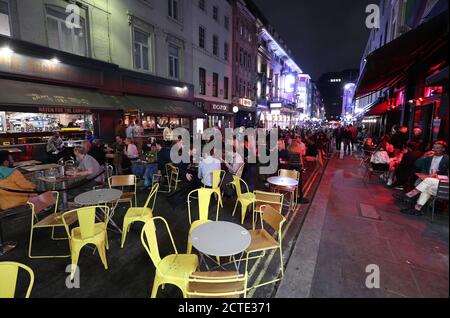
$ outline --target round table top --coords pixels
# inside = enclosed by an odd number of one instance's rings
[[[212,256],[226,257],[236,255],[243,252],[250,246],[251,240],[251,235],[246,229],[239,225],[233,223],[220,221],[218,222],[211,222],[200,225],[191,232],[191,237],[192,245],[201,253]]]
[[[115,189],[101,189],[99,190],[95,190],[83,193],[77,196],[74,200],[76,204],[84,206],[91,205],[104,204],[112,202],[118,200],[122,196],[123,192],[119,190]]]
[[[293,178],[276,176],[277,177],[272,177],[267,179],[268,182],[273,185],[278,186],[289,187],[298,186],[299,182]]]

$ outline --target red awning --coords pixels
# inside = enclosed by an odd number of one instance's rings
[[[382,101],[373,105],[370,109],[365,115],[366,117],[373,116],[378,116],[382,115],[388,111],[389,110],[389,106],[387,102],[386,101]]]
[[[366,57],[366,63],[358,82],[355,97],[357,98],[385,88],[394,86],[407,78],[410,70],[432,58],[443,56],[445,60],[448,49],[448,17],[446,12],[425,23],[382,47],[374,51]]]

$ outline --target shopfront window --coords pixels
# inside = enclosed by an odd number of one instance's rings
[[[84,56],[87,56],[87,33],[85,19],[80,17],[78,26],[69,28],[66,23],[67,18],[69,13],[66,13],[64,9],[54,6],[47,6],[46,10],[47,30],[49,47],[67,52]]]
[[[10,112],[0,112],[0,132],[5,133],[43,132],[57,131],[63,128],[78,128],[81,130],[93,130],[93,114],[56,114],[34,113]]]
[[[162,132],[165,129],[163,128],[169,127],[169,118],[167,117],[158,117],[157,120],[157,125],[158,131]]]
[[[144,129],[149,130],[155,130],[156,126],[156,118],[153,116],[144,116],[142,119],[142,125]]]

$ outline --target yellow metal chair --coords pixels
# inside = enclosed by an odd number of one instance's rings
[[[15,298],[17,279],[18,277],[19,269],[22,269],[29,273],[30,279],[26,293],[25,298],[29,298],[32,289],[34,284],[34,274],[33,270],[29,267],[23,264],[15,262],[0,262],[0,299],[11,298]]]
[[[144,207],[133,207],[128,209],[124,217],[122,234],[121,247],[122,248],[124,247],[126,236],[130,229],[132,224],[135,222],[142,222],[146,223],[146,222],[150,221],[153,216],[154,206],[155,208],[156,199],[159,187],[159,184],[154,184],[146,201]],[[151,207],[148,206],[151,204]]]
[[[286,187],[282,187],[278,186],[275,188],[278,192],[283,193],[289,194],[290,198],[289,205],[289,210],[295,210],[296,207],[298,203],[298,199],[299,195],[298,190],[299,186],[297,185],[298,186]],[[300,174],[297,170],[292,170],[280,169],[278,172],[278,176],[283,177],[291,178],[297,180],[295,181],[300,182]]]
[[[171,192],[173,190],[177,190],[178,184],[182,181],[180,180],[179,179],[179,168],[174,165],[175,164],[170,163],[166,165],[167,174],[169,179],[169,192]]]
[[[52,229],[51,240],[68,240],[68,238],[59,238],[55,237],[55,228],[64,228],[64,224],[62,220],[62,213],[57,213],[59,198],[59,193],[55,191],[50,191],[34,197],[30,198],[27,203],[30,207],[32,212],[31,219],[31,224],[29,244],[28,254],[29,258],[66,258],[71,256],[69,255],[58,255],[36,256],[32,255],[33,234],[35,229],[50,228]],[[41,214],[43,214],[51,208],[53,208],[53,212],[45,217],[39,219]],[[76,216],[75,216],[67,220],[68,225],[71,225],[77,221]]]
[[[223,204],[221,188],[223,182],[226,174],[226,171],[222,170],[215,170],[210,173],[211,174],[212,182],[212,187],[211,187],[214,191],[218,198],[218,202],[223,209]],[[205,182],[205,181],[206,176],[203,181],[203,187],[206,187]]]
[[[246,271],[247,273],[249,259],[252,259],[264,257],[267,251],[274,250],[278,250],[280,255],[280,267],[281,277],[261,284],[256,285],[250,288],[257,288],[279,281],[284,277],[284,268],[282,248],[282,227],[286,220],[277,210],[270,206],[261,206],[262,214],[262,228],[257,230],[252,230],[248,232],[251,234],[251,244],[246,250],[247,257],[246,258]],[[278,242],[264,227],[264,223],[270,226],[278,238]],[[262,254],[252,257],[249,256],[256,253],[260,253]]]
[[[235,272],[197,272],[190,275],[187,279],[187,298],[240,298],[241,296],[246,299],[247,293],[247,287],[248,277],[247,273],[243,274]]]
[[[255,201],[255,208],[253,214],[253,229],[257,228],[256,227],[256,222],[259,214],[260,216],[262,213],[261,207],[268,205],[272,207],[281,214],[282,212],[284,199],[284,195],[279,193],[266,192],[260,191],[254,191],[256,203]]]
[[[231,184],[235,187],[237,195],[237,200],[232,214],[233,216],[235,215],[238,204],[239,202],[241,205],[241,221],[243,225],[244,223],[245,217],[248,209],[251,205],[254,209],[255,200],[255,196],[253,193],[249,192],[248,186],[245,182],[245,181],[240,178],[236,176],[233,176],[233,181]],[[241,182],[245,185],[247,191],[246,193],[242,193]]]
[[[211,200],[211,196],[215,193],[213,189],[202,188],[190,192],[188,195],[188,213],[190,228],[188,238],[187,249],[187,253],[191,255],[192,249],[192,243],[190,239],[191,232],[196,228],[201,225],[210,222],[209,217],[209,209]],[[192,213],[191,204],[193,197],[197,197],[198,201],[199,216],[197,220],[193,222],[192,217]],[[218,220],[219,208],[219,202],[217,205],[216,220]]]
[[[89,244],[93,244],[98,248],[100,258],[106,270],[108,268],[106,254],[106,249],[109,249],[107,234],[107,225],[109,221],[109,216],[110,208],[107,206],[91,206],[69,211],[63,214],[62,217],[66,231],[70,241],[72,265],[71,268],[71,279],[73,279],[77,265],[80,251],[85,246]],[[76,227],[71,230],[69,228],[68,221],[73,217],[71,216],[76,213],[80,227]],[[104,221],[96,223],[96,210],[98,209],[102,210],[104,214]]]
[[[186,284],[185,277],[196,271],[199,265],[199,261],[197,255],[189,254],[179,254],[174,242],[171,232],[166,220],[161,217],[154,217],[152,220],[146,223],[141,233],[141,241],[145,249],[149,255],[156,269],[154,281],[151,294],[151,298],[156,298],[157,293],[160,285],[171,284],[176,286],[181,289],[184,297],[186,297]],[[156,233],[155,220],[160,220],[164,223],[172,244],[175,254],[168,255],[162,259],[160,255]]]
[[[124,192],[121,197],[118,201],[118,203],[129,203],[132,208],[134,200],[134,206],[137,206],[137,179],[135,175],[119,175],[117,176],[113,176],[108,179],[109,188],[121,188],[123,192],[125,187],[133,187],[135,191],[131,192]]]

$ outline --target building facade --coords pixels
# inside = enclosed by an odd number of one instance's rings
[[[445,53],[448,49],[448,21],[445,16],[448,12],[448,1],[436,0],[417,1],[413,0],[402,1],[398,0],[392,1],[383,0],[379,3],[381,14],[381,21],[380,28],[372,30],[363,56],[361,60],[361,70],[356,91],[356,99],[355,116],[359,117],[371,134],[380,135],[390,131],[394,125],[404,125],[410,128],[420,127],[424,132],[424,138],[429,143],[440,136],[447,138],[448,122],[448,60]]]
[[[203,123],[200,118],[196,124],[195,132],[199,132],[206,128],[217,127],[221,129],[230,128],[234,127],[234,118],[231,89],[232,81],[232,74],[233,12],[231,3],[227,1],[215,0],[197,0],[190,1],[192,6],[193,36],[193,81],[195,88],[195,96],[197,105],[209,116]]]
[[[10,95],[0,94],[0,121],[3,128],[3,137],[8,144],[38,139],[44,142],[53,129],[48,123],[52,122],[53,127],[58,120],[68,121],[67,114],[71,114],[79,121],[84,121],[83,128],[94,130],[96,136],[108,140],[114,139],[114,127],[120,117],[129,122],[138,119],[142,120],[147,136],[160,137],[164,128],[170,125],[192,129],[194,119],[204,117],[203,113],[195,109],[192,70],[192,24],[191,1],[173,0],[78,1],[75,5],[72,1],[52,0],[0,0],[0,79],[4,88],[10,88]],[[40,118],[31,129],[17,122],[25,121],[24,116],[29,116],[28,122]]]
[[[232,87],[232,96],[233,106],[235,113],[235,126],[246,126],[251,127],[255,125],[256,121],[256,94],[257,72],[256,68],[258,52],[257,45],[257,20],[255,16],[247,5],[246,1],[240,0],[232,0],[233,12],[233,39],[232,70],[233,74]]]

